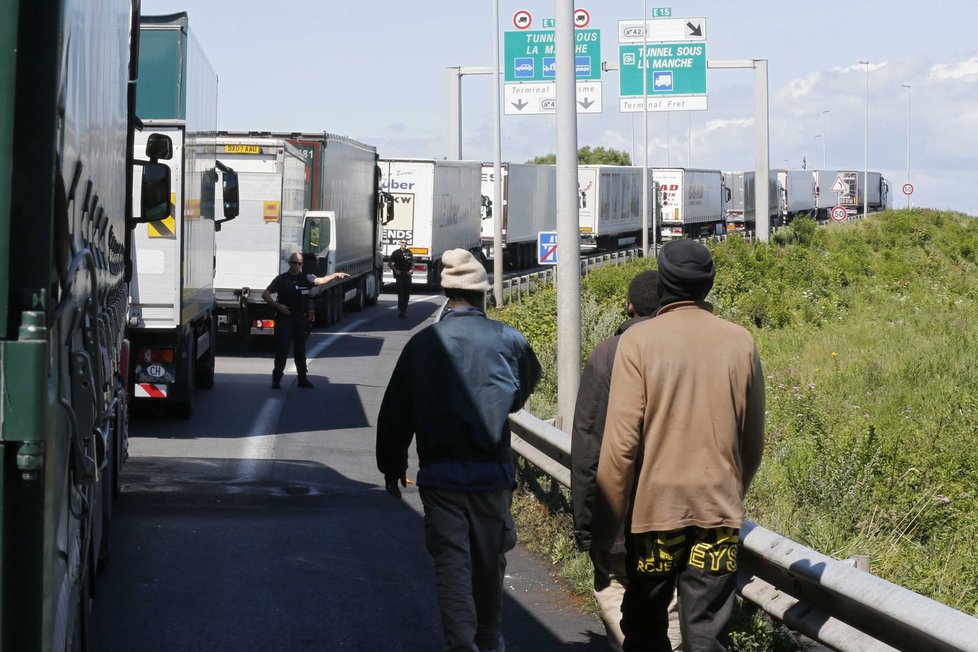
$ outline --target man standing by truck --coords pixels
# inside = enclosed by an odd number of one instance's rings
[[[405,318],[411,290],[413,269],[413,253],[408,247],[407,239],[400,239],[399,244],[399,249],[394,251],[390,256],[388,264],[394,275],[398,300],[398,312],[400,318]]]
[[[289,269],[276,277],[264,291],[262,295],[263,300],[280,313],[280,318],[275,321],[276,348],[272,384],[272,389],[279,389],[284,372],[285,363],[291,344],[298,378],[298,386],[302,388],[314,388],[307,376],[307,368],[305,352],[305,342],[315,318],[315,312],[309,301],[309,294],[312,287],[326,284],[333,280],[347,278],[348,274],[340,272],[320,277],[302,272],[303,258],[301,253],[296,252],[291,255],[289,261]],[[272,300],[272,294],[276,294],[276,299]]]

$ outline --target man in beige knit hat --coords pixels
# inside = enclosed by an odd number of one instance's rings
[[[416,435],[419,466],[416,482],[424,508],[427,548],[433,559],[447,650],[505,650],[501,629],[503,586],[507,552],[515,545],[516,535],[511,513],[512,492],[516,483],[507,414],[521,408],[538,382],[541,368],[531,347],[519,331],[486,317],[484,306],[489,283],[483,266],[469,251],[457,249],[444,252],[441,284],[449,302],[441,320],[416,333],[405,346],[394,369],[378,416],[376,458],[388,492],[399,498],[406,483],[408,448]]]

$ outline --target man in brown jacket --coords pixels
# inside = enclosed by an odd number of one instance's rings
[[[722,634],[733,608],[740,529],[744,516],[743,497],[759,466],[763,448],[764,408],[764,378],[757,348],[749,331],[715,316],[705,298],[712,287],[715,271],[710,251],[695,241],[681,240],[667,243],[658,256],[660,307],[656,318],[635,325],[619,338],[597,476],[599,496],[595,506],[592,549],[608,552],[631,504],[626,546],[629,579],[622,606],[625,652],[670,649],[667,633],[667,608],[674,589],[678,590],[684,651],[723,650]]]

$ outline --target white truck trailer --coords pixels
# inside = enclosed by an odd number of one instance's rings
[[[535,265],[537,258],[537,240],[539,231],[556,231],[556,166],[550,165],[503,163],[500,170],[503,177],[502,200],[503,237],[502,241],[504,266],[509,269],[521,269]],[[492,204],[494,196],[494,164],[485,162],[482,167],[482,208],[481,237],[484,254],[488,258],[493,257],[494,222],[499,213]]]
[[[156,218],[132,229],[134,272],[131,282],[127,333],[132,347],[129,394],[136,400],[171,404],[186,418],[192,414],[195,387],[212,387],[215,373],[215,321],[214,316],[215,228],[237,215],[237,176],[215,160],[218,80],[189,29],[186,13],[165,16],[143,16],[140,23],[140,56],[136,111],[144,126],[134,139],[136,155],[144,153],[153,163],[163,163],[170,172],[170,214],[157,216],[141,215],[142,219]],[[218,170],[223,173],[223,217],[216,211]],[[143,165],[134,165],[134,189],[142,185]],[[134,205],[141,205],[137,190],[134,194]]]
[[[861,214],[865,206],[869,212],[881,211],[887,207],[888,199],[888,184],[879,172],[868,171],[868,175],[862,171],[839,171],[830,191],[837,192],[837,204],[845,207],[849,215]]]
[[[641,243],[642,213],[642,168],[633,166],[581,165],[578,169],[579,201],[579,214],[581,245],[587,247],[595,247],[602,250],[613,250]]]
[[[725,197],[722,175],[719,170],[676,168],[653,168],[653,179],[659,190],[659,199],[661,207],[660,232],[662,241],[686,237],[695,238],[723,234],[726,230],[724,205]]]
[[[756,227],[756,203],[755,170],[747,171],[730,171],[722,173],[722,179],[726,190],[725,215],[726,233],[741,233],[747,231],[753,231]],[[769,171],[768,197],[769,203],[768,214],[772,227],[782,224],[778,190],[778,177],[776,171]]]
[[[840,187],[835,185],[840,173],[836,170],[814,170],[811,172],[814,182],[815,204],[816,220],[827,220],[833,207],[838,204],[838,190],[832,190],[833,186]]]
[[[814,215],[816,209],[815,188],[815,178],[811,171],[794,169],[795,170],[781,169],[777,171],[778,187],[778,196],[780,200],[780,207],[783,223],[788,225],[796,216],[809,216]]]
[[[218,333],[248,340],[253,336],[273,335],[277,313],[261,299],[262,290],[282,271],[283,263],[291,253],[301,249],[303,228],[305,159],[299,150],[282,139],[221,132],[217,139],[217,159],[239,174],[239,215],[235,222],[216,233],[216,270],[214,281]]]
[[[482,164],[476,161],[462,161],[403,159],[380,159],[381,187],[393,200],[393,219],[383,225],[382,244],[385,266],[385,281],[393,283],[394,278],[386,263],[391,253],[399,248],[399,241],[405,239],[414,256],[414,272],[411,283],[440,286],[441,256],[447,250],[458,248],[469,250],[481,258],[481,186]]]

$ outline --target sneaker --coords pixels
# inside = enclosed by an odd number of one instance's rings
[[[297,386],[301,388],[314,388],[313,384],[305,377],[300,377],[297,382]]]
[[[271,386],[272,389],[277,390],[281,389],[280,381],[278,380],[273,380]]]

